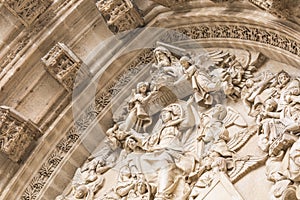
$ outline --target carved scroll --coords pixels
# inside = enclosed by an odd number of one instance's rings
[[[22,116],[16,111],[8,107],[4,106],[0,106],[0,150],[9,157],[8,158],[15,162],[20,161],[29,148],[32,143],[39,138],[42,134],[38,127],[31,121]]]
[[[59,82],[64,86],[66,90],[70,92],[71,91],[82,83],[82,81],[83,81],[88,78],[90,74],[87,70],[82,67],[82,60],[75,55],[65,44],[61,43],[57,43],[42,59],[42,61],[44,64],[47,71]]]
[[[144,24],[144,21],[138,10],[133,3],[129,0],[113,0],[115,1],[109,0],[110,1],[104,0],[99,0],[96,4],[97,7],[101,13],[105,20],[110,30],[114,33],[116,33],[133,29]]]

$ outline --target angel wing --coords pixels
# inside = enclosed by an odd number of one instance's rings
[[[217,51],[208,52],[208,55],[210,59],[216,66],[220,66],[229,55],[230,55],[229,52],[225,52],[222,50],[215,50]]]
[[[233,159],[233,169],[229,171],[228,170],[228,175],[233,184],[249,172],[254,169],[265,163],[266,160],[268,156],[267,155],[259,156],[249,156],[251,155],[244,157],[235,159],[234,161]]]
[[[255,134],[257,130],[257,126],[251,126],[253,127],[246,128],[238,132],[232,137],[230,139],[227,144],[228,148],[233,151],[236,151],[240,149],[251,137]]]
[[[156,43],[157,46],[162,46],[166,48],[175,55],[180,57],[186,55],[190,53],[185,49],[172,45],[159,41],[157,42]]]
[[[227,107],[227,114],[225,118],[224,117],[223,122],[226,128],[231,126],[234,125],[241,127],[247,127],[248,124],[247,123],[239,112],[238,112],[231,107]]]

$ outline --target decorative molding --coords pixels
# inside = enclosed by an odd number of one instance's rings
[[[86,79],[90,76],[89,72],[84,68],[82,64],[82,60],[71,51],[65,44],[61,43],[57,43],[42,59],[46,70],[59,82],[64,86],[66,90],[70,92],[79,85]]]
[[[105,20],[109,28],[112,32],[116,34],[116,33],[130,30],[138,27],[143,25],[144,21],[136,6],[129,0],[116,0],[112,1],[100,0],[95,4],[101,13]]]
[[[38,127],[30,120],[20,115],[18,112],[11,108],[4,106],[0,106],[0,150],[5,154],[6,154],[8,158],[15,162],[20,161],[23,157],[32,143],[39,138],[42,134]]]
[[[44,13],[47,8],[51,5],[52,1],[53,0],[6,0],[2,3],[16,16],[17,16],[26,27],[30,26],[42,13]]]
[[[244,40],[246,40],[265,44],[280,48],[291,53],[300,57],[300,43],[292,38],[282,35],[284,34],[277,33],[271,30],[264,29],[259,27],[255,27],[243,25],[235,24],[226,24],[228,25],[220,24],[197,24],[199,25],[184,26],[176,28],[162,36],[161,39],[165,42],[170,42],[184,40],[188,37],[192,39],[225,38]]]

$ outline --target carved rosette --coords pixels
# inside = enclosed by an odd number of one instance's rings
[[[170,7],[172,8],[177,6],[183,3],[191,1],[189,0],[153,0],[153,1],[166,7]]]
[[[20,161],[29,149],[32,143],[39,138],[42,134],[38,127],[30,120],[20,115],[18,112],[11,108],[4,106],[0,106],[0,143],[1,151],[8,156],[8,158],[15,162]]]
[[[88,71],[82,67],[82,60],[73,53],[64,43],[58,43],[41,59],[45,66],[45,69],[59,82],[64,86],[66,90],[70,92],[82,83],[82,81],[86,80],[90,75]]]
[[[51,5],[52,1],[53,0],[6,0],[1,2],[16,16],[18,17],[25,26],[29,26],[30,25],[43,13],[44,13],[47,8]]]
[[[143,25],[144,21],[136,6],[129,0],[113,0],[115,1],[109,0],[110,1],[104,0],[99,0],[96,4],[97,7],[101,13],[105,20],[110,30],[114,33],[116,33],[133,29]]]

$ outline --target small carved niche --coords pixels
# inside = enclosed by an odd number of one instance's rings
[[[31,120],[26,118],[19,113],[15,110],[9,107],[5,106],[0,106],[0,149],[4,154],[8,156],[8,158],[15,162],[18,162],[23,159],[25,155],[30,149],[30,148],[35,140],[42,136],[42,132],[40,130]]]
[[[89,71],[84,67],[83,68],[83,63],[81,59],[70,50],[64,43],[58,43],[41,59],[45,66],[45,69],[59,82],[63,85],[68,92],[71,92],[75,88],[80,85],[83,81],[88,79],[90,75]]]
[[[105,20],[109,28],[112,32],[116,34],[116,33],[133,29],[143,25],[144,21],[136,6],[129,0],[99,0],[96,4],[97,7],[101,13]]]

